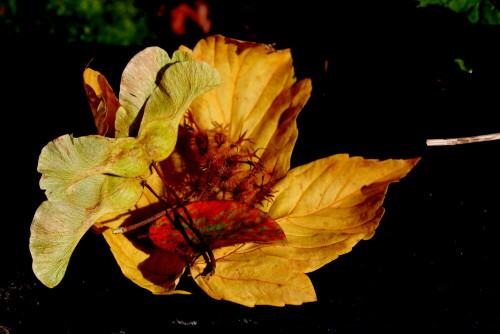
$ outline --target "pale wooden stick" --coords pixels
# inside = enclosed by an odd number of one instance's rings
[[[500,133],[494,133],[494,134],[466,137],[457,138],[441,139],[428,139],[426,142],[427,146],[441,146],[456,145],[463,144],[480,142],[498,140],[500,139]]]

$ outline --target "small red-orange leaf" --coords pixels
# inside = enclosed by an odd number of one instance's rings
[[[190,243],[199,244],[203,242],[212,249],[246,242],[269,243],[286,239],[284,233],[277,223],[264,212],[237,201],[201,201],[187,204],[185,208],[189,213],[193,226],[199,231],[199,236],[185,223],[188,219],[183,208],[179,208],[169,212],[168,216],[164,216],[155,221],[149,228],[149,236],[155,245],[163,249],[189,255],[195,255],[196,251],[191,247]],[[187,219],[184,222],[180,217]],[[201,236],[202,240],[197,237]]]

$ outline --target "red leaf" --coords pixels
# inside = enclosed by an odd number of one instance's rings
[[[237,201],[201,201],[187,204],[185,207],[191,217],[194,227],[199,231],[204,243],[212,249],[246,242],[269,243],[286,239],[284,233],[277,223],[263,211],[256,209]],[[178,208],[168,213],[169,217],[163,216],[152,223],[149,229],[149,236],[156,246],[163,249],[189,255],[193,255],[197,253],[190,245],[184,236],[187,236],[191,242],[199,245],[201,242],[194,232],[179,216],[186,218],[183,208]],[[177,219],[176,224],[184,229],[185,235],[169,220]]]

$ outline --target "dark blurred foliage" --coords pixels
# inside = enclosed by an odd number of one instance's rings
[[[491,24],[493,25],[500,24],[500,2],[497,0],[415,0],[419,2],[419,7],[425,7],[431,5],[443,6],[452,10],[466,17],[471,23],[478,24]]]
[[[2,35],[12,38],[42,39],[62,43],[96,43],[108,45],[143,45],[148,44],[155,40],[168,37],[171,33],[170,23],[172,10],[182,4],[187,8],[195,8],[200,1],[189,2],[185,3],[180,1],[164,1],[110,0],[43,0],[39,1],[19,0],[0,0],[0,26],[3,31]],[[196,25],[192,18],[188,18],[187,26]]]

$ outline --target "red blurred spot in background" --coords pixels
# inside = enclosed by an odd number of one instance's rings
[[[179,4],[176,8],[172,9],[170,13],[171,15],[171,28],[173,32],[178,35],[183,35],[186,33],[186,29],[185,25],[188,18],[194,21],[201,29],[206,35],[211,29],[212,22],[209,16],[210,9],[208,4],[202,0],[194,1],[194,8],[184,3]],[[163,16],[164,8],[160,8],[157,16]]]
[[[165,14],[166,6],[165,4],[161,4],[158,9],[157,14],[158,17],[163,17]]]

